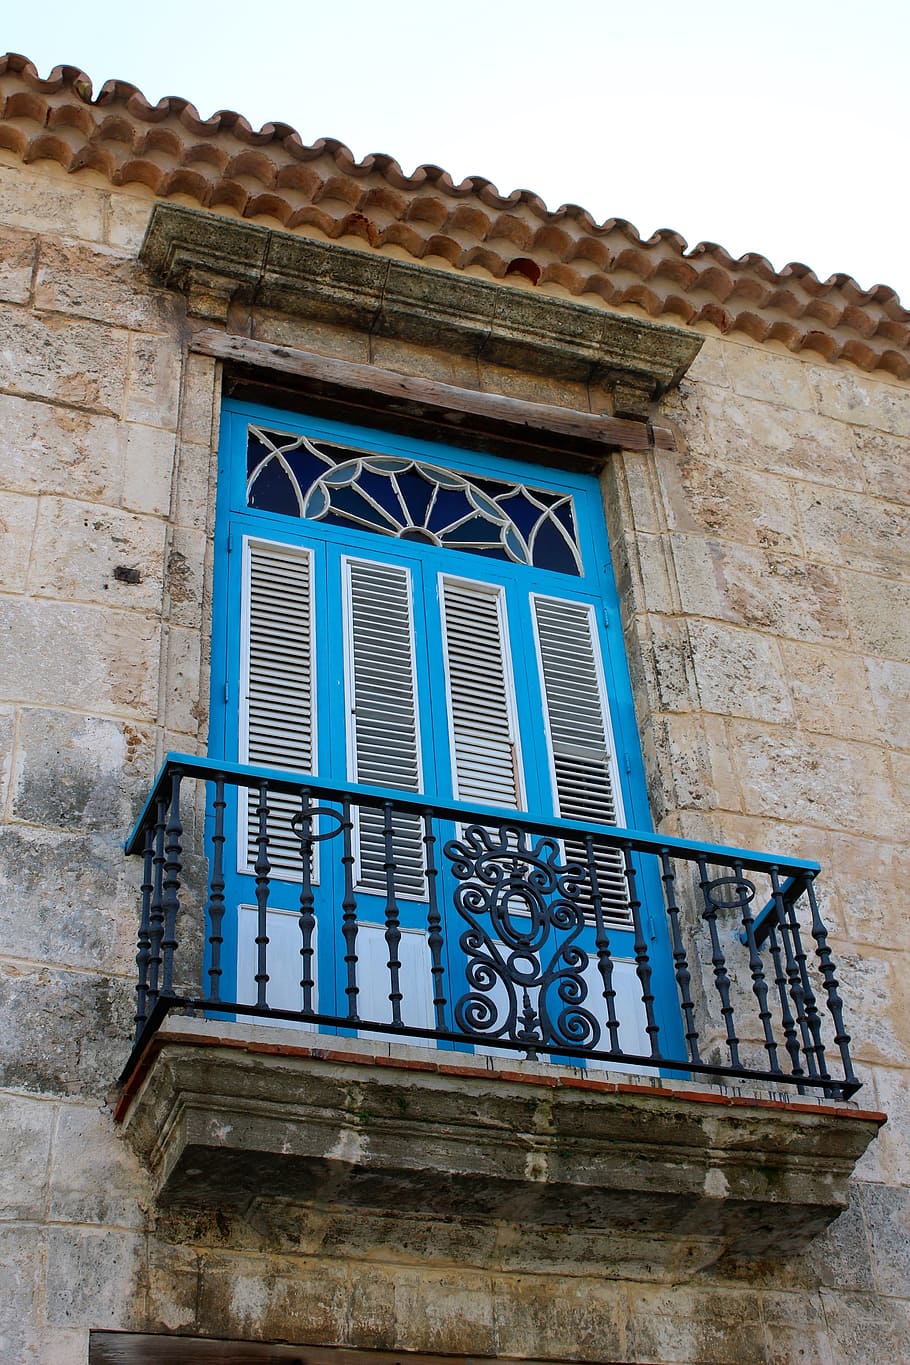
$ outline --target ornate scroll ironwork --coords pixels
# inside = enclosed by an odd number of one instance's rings
[[[439,546],[580,576],[583,571],[572,495],[468,474],[405,457],[375,454],[291,434],[249,427],[247,468],[247,505],[253,508],[370,531],[395,538]]]
[[[494,830],[472,823],[459,839],[448,841],[444,848],[457,884],[453,905],[467,924],[458,941],[466,959],[464,969],[468,990],[455,1004],[456,1028],[475,1038],[510,1039],[523,1048],[567,1046],[597,1048],[602,1028],[585,1002],[589,993],[585,973],[591,959],[578,941],[586,925],[582,896],[589,880],[585,868],[564,862],[558,840],[533,835],[517,825],[507,824]]]

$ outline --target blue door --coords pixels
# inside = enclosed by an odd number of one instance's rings
[[[587,476],[508,462],[430,443],[229,401],[223,414],[216,557],[211,746],[212,756],[306,773],[325,785],[348,782],[424,795],[430,803],[484,807],[649,829],[641,762],[597,482]],[[464,821],[444,827],[450,855],[441,859],[449,1006],[447,1021],[502,1040],[506,1017],[527,1006],[528,992],[504,963],[521,961],[533,905],[482,926],[472,919],[463,883],[516,853],[493,827]],[[356,820],[353,840],[360,1018],[380,1021],[389,1015],[384,931],[386,838],[380,813],[363,809]],[[401,1018],[416,1029],[433,1027],[432,988],[428,965],[425,849],[418,817],[399,817],[393,838],[401,931]],[[269,1004],[300,1009],[299,849],[291,798],[274,798],[270,832]],[[347,1010],[341,927],[343,891],[332,816],[325,815],[313,860],[317,926],[312,958],[316,1010],[336,1016]],[[600,846],[594,859],[604,918],[609,931],[622,1048],[630,1053],[649,1053],[635,968],[627,884],[620,853]],[[226,953],[225,989],[250,1002],[255,968],[255,810],[241,803],[230,815],[238,834],[230,865],[229,903],[239,907]],[[587,991],[603,994],[591,916],[575,937]],[[651,887],[650,951],[671,987],[658,887]],[[525,841],[521,856],[547,871],[547,845]],[[556,852],[564,864],[586,853],[566,838]],[[546,1003],[538,981],[535,1008]]]

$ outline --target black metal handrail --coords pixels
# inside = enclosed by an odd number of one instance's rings
[[[341,783],[330,786],[283,771],[170,754],[125,847],[143,858],[135,1046],[127,1071],[169,1010],[180,1009],[496,1050],[598,1066],[750,1080],[847,1098],[860,1087],[851,1063],[836,970],[815,894],[816,863],[609,826],[537,817]],[[183,863],[185,785],[205,784],[206,839],[193,839],[194,868],[204,845],[205,887],[194,888]],[[236,979],[236,953],[225,955],[225,935],[246,903],[255,925],[254,970]],[[274,997],[276,954],[299,962],[292,1005]],[[276,898],[295,924],[293,947],[274,942]],[[339,1007],[323,1011],[318,998],[327,967],[337,970]],[[198,923],[204,897],[204,950],[182,924],[192,910]],[[403,935],[418,928],[422,951],[403,961]],[[364,945],[372,934],[372,961],[364,959]],[[414,1014],[417,985],[425,1005]]]

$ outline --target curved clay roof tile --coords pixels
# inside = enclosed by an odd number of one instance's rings
[[[94,98],[89,78],[76,66],[56,66],[45,80],[23,55],[0,56],[0,145],[25,162],[50,158],[70,173],[88,166],[117,186],[140,182],[159,195],[180,194],[205,207],[220,203],[246,215],[266,213],[292,230],[316,228],[329,237],[355,233],[366,246],[397,245],[418,258],[436,254],[460,269],[470,260],[500,277],[518,254],[540,270],[540,281],[557,282],[573,295],[596,293],[614,308],[633,303],[655,318],[667,312],[728,331],[738,328],[760,340],[773,334],[794,350],[807,349],[904,376],[910,368],[910,314],[887,285],[864,290],[849,275],[835,274],[823,282],[802,262],[792,262],[777,273],[765,256],[751,252],[736,259],[716,243],[701,240],[693,248],[674,230],[662,227],[645,240],[628,220],[613,217],[599,224],[586,209],[569,202],[551,212],[534,192],[519,188],[505,196],[486,178],[472,175],[455,184],[446,170],[428,163],[407,174],[389,154],[371,154],[358,162],[349,148],[334,138],[307,144],[285,123],[266,123],[258,132],[238,113],[224,109],[204,120],[191,102],[171,95],[151,105],[134,84],[107,80]],[[263,191],[250,194],[243,180],[256,181]]]

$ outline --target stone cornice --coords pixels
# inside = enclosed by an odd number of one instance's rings
[[[603,385],[613,391],[616,416],[645,416],[650,403],[677,383],[699,351],[703,338],[691,332],[457,274],[232,220],[211,213],[160,203],[154,207],[140,254],[141,262],[162,284],[187,293],[191,314],[223,321],[233,300],[474,357],[498,365],[563,379]]]

